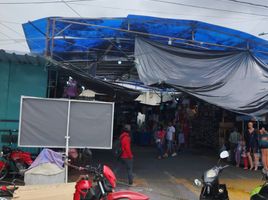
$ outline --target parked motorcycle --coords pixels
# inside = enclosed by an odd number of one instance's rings
[[[262,171],[263,175],[263,180],[265,181],[263,185],[256,187],[250,194],[250,200],[267,200],[268,198],[268,171],[264,170]]]
[[[84,176],[77,182],[75,187],[76,189],[73,200],[118,200],[122,199],[135,200],[149,200],[149,197],[143,194],[136,192],[125,190],[115,192],[114,190],[116,187],[116,177],[113,172],[108,166],[104,165],[104,166],[100,165],[97,167],[87,166],[84,168],[80,168],[80,170],[84,170],[94,176],[93,181],[93,182],[90,180],[88,175]]]
[[[220,155],[220,158],[217,164],[217,165],[210,169],[205,172],[202,177],[202,181],[195,179],[195,185],[199,186],[203,186],[202,187],[199,200],[229,200],[228,193],[227,189],[225,184],[220,184],[219,181],[219,176],[223,169],[227,168],[228,166],[229,165],[223,166],[219,165],[220,161],[225,158],[229,157],[229,153],[227,151],[223,151]]]
[[[12,198],[13,198],[13,193],[14,195],[15,190],[19,189],[18,188],[15,183],[18,180],[14,179],[12,182],[0,181],[1,186],[0,187],[0,200],[8,200]]]
[[[18,174],[19,175],[24,175],[24,173],[28,167],[32,164],[33,161],[29,152],[25,152],[21,150],[15,150],[10,147],[6,146],[3,146],[1,154],[0,165],[0,180],[2,180],[9,174],[13,174],[14,176]]]

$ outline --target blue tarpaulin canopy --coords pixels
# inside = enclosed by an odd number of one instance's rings
[[[110,18],[94,19],[74,18],[52,17],[29,22],[23,25],[24,30],[30,50],[34,53],[46,55],[73,68],[81,70],[98,78],[104,78],[115,80],[128,80],[141,81],[145,84],[150,85],[160,83],[165,83],[206,101],[229,110],[243,114],[256,115],[265,114],[268,110],[268,91],[266,86],[268,74],[268,42],[252,35],[239,31],[202,22],[190,20],[165,19],[145,16],[130,15],[125,18]]]
[[[129,15],[124,18],[105,18],[95,19],[54,17],[45,18],[22,24],[30,50],[34,53],[50,56],[57,61],[68,63],[85,70],[96,76],[114,79],[120,78],[126,74],[134,74],[134,79],[137,78],[134,61],[134,48],[136,36],[142,37],[165,44],[194,49],[224,50],[228,51],[237,50],[249,50],[263,62],[268,64],[268,41],[261,39],[249,34],[239,31],[198,21],[159,18],[146,16]]]

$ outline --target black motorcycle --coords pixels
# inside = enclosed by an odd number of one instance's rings
[[[195,185],[199,186],[203,186],[202,187],[199,200],[229,200],[228,193],[227,189],[225,184],[220,184],[219,181],[219,176],[223,169],[227,168],[228,166],[229,165],[224,166],[220,166],[219,164],[220,160],[225,158],[229,157],[229,153],[227,151],[223,151],[220,155],[220,158],[217,165],[210,169],[206,171],[202,177],[202,181],[195,179]]]

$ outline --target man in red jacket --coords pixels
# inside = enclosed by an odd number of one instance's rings
[[[132,185],[133,183],[133,155],[131,149],[131,144],[130,129],[130,125],[125,125],[123,130],[120,136],[120,141],[121,145],[122,153],[120,157],[121,157],[122,162],[126,167],[128,175],[128,179],[129,185]]]

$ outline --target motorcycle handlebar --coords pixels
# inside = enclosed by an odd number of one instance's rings
[[[220,170],[222,170],[229,167],[229,165],[224,165],[226,166],[220,166]]]
[[[92,174],[100,174],[101,172],[101,165],[99,165],[96,167],[95,167],[88,165],[85,167],[80,167],[68,164],[70,166],[80,171],[86,171]]]
[[[81,172],[82,171],[86,171],[90,173],[94,173],[98,170],[94,167],[90,166],[85,166],[87,167],[80,167]]]
[[[100,174],[102,170],[102,169],[101,165],[99,165],[95,167],[88,165],[83,169],[91,173],[98,174]]]

